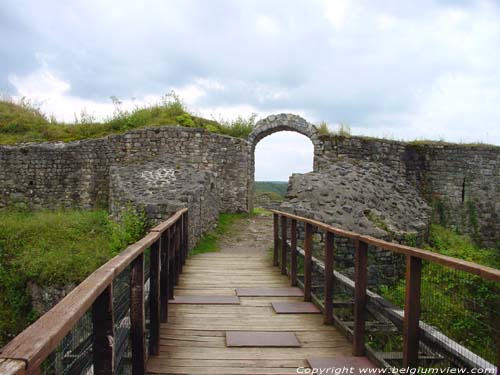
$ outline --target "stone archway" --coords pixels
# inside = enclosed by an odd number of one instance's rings
[[[251,160],[248,178],[249,183],[248,190],[248,207],[250,211],[253,207],[254,191],[255,163],[255,149],[258,142],[264,138],[274,133],[282,131],[292,131],[297,132],[309,138],[313,144],[314,152],[314,156],[313,169],[316,170],[321,141],[320,140],[317,129],[314,125],[308,122],[300,116],[292,114],[278,114],[276,115],[271,115],[257,122],[252,132],[247,139],[248,139],[251,147],[250,151],[251,153],[250,158]]]
[[[276,115],[271,115],[257,122],[252,132],[249,136],[248,139],[252,145],[253,149],[261,139],[276,132],[283,131],[295,131],[308,137],[312,142],[316,150],[316,148],[319,143],[318,133],[316,127],[308,122],[300,116],[292,114],[280,114]]]

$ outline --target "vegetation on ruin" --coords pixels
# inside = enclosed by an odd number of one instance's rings
[[[124,210],[120,223],[113,221],[105,210],[84,211],[80,210],[55,210],[31,211],[8,209],[0,211],[0,346],[18,333],[38,317],[32,308],[27,288],[28,283],[34,283],[41,287],[61,287],[72,283],[77,284],[101,265],[125,248],[129,244],[135,242],[143,236],[145,229],[145,217],[131,209]]]
[[[115,97],[111,97],[115,107],[114,113],[102,122],[97,121],[95,117],[84,109],[79,115],[75,115],[74,123],[60,123],[53,117],[49,118],[32,102],[25,98],[17,101],[7,98],[0,100],[0,144],[11,144],[31,142],[61,141],[66,142],[101,137],[112,134],[117,134],[148,126],[176,125],[195,128],[201,128],[211,132],[235,137],[246,138],[252,130],[257,116],[252,114],[248,118],[241,116],[233,120],[208,120],[190,113],[183,102],[175,93],[171,92],[163,97],[160,102],[146,106],[138,106],[132,110],[123,109],[121,101]]]

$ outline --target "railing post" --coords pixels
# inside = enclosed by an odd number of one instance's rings
[[[168,248],[169,258],[169,264],[168,268],[169,276],[169,299],[173,299],[174,297],[175,275],[176,271],[175,266],[175,255],[174,242],[175,244],[174,237],[174,229],[175,229],[172,225],[168,230],[169,244]]]
[[[179,233],[179,248],[180,262],[179,266],[180,270],[180,273],[182,273],[184,264],[185,264],[184,242],[184,222],[182,216],[178,219]]]
[[[360,356],[364,355],[365,351],[364,341],[365,331],[366,291],[367,285],[367,268],[368,246],[364,241],[355,240],[355,274],[354,276],[355,280],[354,303],[354,323],[353,346],[353,356]]]
[[[131,265],[130,294],[130,314],[131,326],[130,330],[132,346],[132,371],[133,375],[142,375],[146,373],[146,356],[145,333],[145,317],[144,294],[144,257],[142,253],[134,259]]]
[[[94,374],[98,375],[115,374],[115,349],[114,351],[115,336],[113,306],[113,301],[112,284],[110,284],[93,303],[92,308],[93,334],[93,364]]]
[[[328,231],[327,230],[325,241],[325,258],[324,291],[324,323],[329,325],[333,324],[333,301],[334,279],[334,234]]]
[[[304,301],[309,302],[311,301],[311,295],[312,273],[312,235],[313,229],[311,224],[307,223],[306,222],[305,229],[304,250],[305,254],[304,259]]]
[[[189,213],[188,211],[184,214],[185,226],[185,245],[186,259],[189,255]]]
[[[290,250],[291,254],[291,267],[290,272],[291,286],[296,286],[297,284],[297,232],[296,228],[297,224],[297,220],[292,218],[291,223],[291,229],[290,240],[291,246]]]
[[[169,288],[169,274],[168,270],[169,264],[169,257],[168,242],[169,240],[167,231],[164,231],[161,236],[160,246],[161,248],[161,260],[160,283],[160,321],[164,323],[168,321],[168,310]]]
[[[275,213],[276,214],[273,214],[274,244],[273,259],[273,266],[278,266],[279,262],[279,258],[278,254],[279,248],[279,228],[278,230],[279,224],[279,215]]]
[[[281,219],[281,274],[286,276],[287,272],[286,268],[287,266],[287,260],[286,262],[287,254],[287,220],[286,216],[282,216]]]
[[[183,264],[185,264],[185,262],[188,256],[188,251],[189,247],[188,242],[188,214],[189,213],[185,212],[182,217],[183,223],[183,240],[182,238],[183,246]]]
[[[413,256],[407,255],[406,262],[406,278],[405,301],[404,311],[403,334],[403,367],[418,367],[419,338],[420,301],[421,272],[422,264],[422,259]]]
[[[160,259],[161,255],[160,251],[161,241],[161,236],[159,240],[152,244],[150,251],[150,290],[149,294],[150,314],[150,322],[149,329],[150,333],[149,346],[149,354],[156,356],[159,354],[160,335],[160,308],[161,304],[160,297],[160,266],[161,262]]]
[[[181,272],[181,268],[182,262],[181,258],[180,243],[181,231],[180,222],[179,220],[174,224],[175,228],[175,249],[176,257],[175,255],[176,263],[176,274],[175,285],[178,285]]]

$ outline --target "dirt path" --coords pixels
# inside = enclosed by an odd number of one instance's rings
[[[218,241],[220,252],[225,253],[229,253],[250,255],[254,255],[266,253],[273,246],[273,223],[271,215],[252,215],[251,217],[238,219],[230,230]]]

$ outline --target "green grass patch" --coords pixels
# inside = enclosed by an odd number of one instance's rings
[[[0,344],[4,343],[18,333],[37,318],[31,307],[27,289],[28,282],[32,282],[42,287],[50,286],[59,287],[72,283],[78,283],[100,266],[127,246],[141,238],[145,231],[143,215],[138,215],[131,209],[123,213],[121,224],[111,220],[107,212],[102,210],[88,211],[76,210],[40,211],[34,212],[10,210],[0,211]]]
[[[227,135],[235,137],[246,138],[252,130],[256,119],[255,115],[245,118],[240,116],[234,120],[209,120],[191,114],[178,96],[173,92],[164,96],[160,102],[145,106],[139,106],[132,110],[126,110],[122,108],[121,103],[116,97],[111,97],[115,107],[114,114],[102,122],[98,122],[93,115],[84,110],[76,117],[74,123],[64,123],[58,122],[53,118],[48,118],[36,105],[24,98],[17,102],[9,99],[0,100],[0,144],[13,144],[27,142],[61,141],[66,142],[101,137],[111,134],[118,134],[148,126],[155,126],[176,125],[204,129],[210,132]]]

